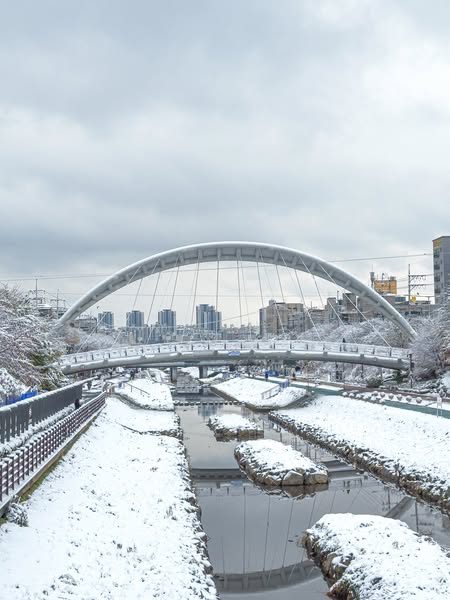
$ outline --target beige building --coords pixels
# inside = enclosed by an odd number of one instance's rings
[[[269,305],[260,309],[259,314],[260,333],[261,337],[268,337],[280,335],[289,332],[301,332],[305,330],[305,315],[303,303],[295,303],[277,302],[274,300],[270,300]]]

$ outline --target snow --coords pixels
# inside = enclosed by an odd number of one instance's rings
[[[222,372],[217,373],[217,374],[210,377],[199,379],[199,381],[206,384],[214,382],[223,380],[224,378],[227,374]]]
[[[273,383],[252,378],[243,377],[230,379],[214,386],[213,390],[215,389],[226,394],[240,402],[257,409],[283,408],[299,400],[306,395],[306,390],[297,388],[290,387],[280,390],[279,385]]]
[[[2,597],[12,600],[31,600],[71,598],[75,600],[146,600],[150,598],[177,600],[216,599],[216,594],[205,549],[205,537],[198,519],[194,496],[190,484],[183,445],[174,437],[141,435],[121,425],[134,423],[138,410],[125,406],[118,411],[118,400],[109,403],[93,424],[25,503],[28,513],[28,528],[9,523],[0,526],[1,585]]]
[[[160,369],[152,368],[148,368],[144,371],[144,375],[148,374],[155,382],[168,384],[169,383],[167,375],[162,371]]]
[[[184,373],[191,376],[192,378],[197,379],[199,378],[199,368],[197,367],[181,367],[179,370],[183,373]]]
[[[351,447],[359,456],[376,456],[379,462],[394,472],[402,472],[422,481],[438,494],[447,494],[450,481],[450,420],[412,411],[404,411],[397,408],[363,402],[339,396],[321,396],[305,407],[298,409],[290,409],[276,413],[284,420],[314,431],[323,442],[341,448]]]
[[[450,586],[450,558],[440,546],[428,537],[421,536],[409,529],[405,523],[383,517],[368,515],[338,514],[329,514],[321,518],[311,529],[307,530],[304,540],[309,550],[312,546],[314,555],[326,554],[321,559],[324,570],[338,579],[343,569],[343,575],[331,588],[330,593],[340,597],[356,597],[362,600],[403,600],[410,597],[416,600],[431,600],[448,599]],[[330,556],[331,562],[327,561],[326,556]],[[342,592],[352,592],[351,596]]]
[[[11,396],[20,396],[20,394],[24,393],[28,388],[24,385],[18,380],[9,374],[4,368],[0,367],[0,405],[5,398]]]
[[[109,418],[124,427],[139,433],[152,434],[162,433],[166,435],[181,436],[181,432],[179,426],[179,418],[174,412],[168,411],[131,409],[119,399],[113,397],[108,400],[108,412]]]
[[[321,483],[326,483],[328,479],[327,469],[323,466],[316,464],[300,452],[280,442],[268,439],[243,442],[235,448],[235,455],[242,467],[259,481],[263,483],[277,485],[299,485]]]
[[[226,433],[236,435],[243,432],[254,433],[262,432],[262,428],[254,421],[237,414],[228,413],[220,416],[209,418],[208,424],[215,433]]]
[[[174,410],[174,405],[170,389],[168,385],[162,383],[156,382],[153,379],[143,378],[141,379],[135,379],[130,382],[125,383],[115,387],[115,393],[126,398],[129,401],[142,408],[157,410]]]

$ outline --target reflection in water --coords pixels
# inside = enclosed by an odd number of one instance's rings
[[[328,588],[319,571],[307,558],[301,543],[303,532],[325,514],[346,512],[384,515],[403,520],[413,529],[433,536],[439,543],[450,546],[450,521],[438,511],[417,502],[400,491],[346,465],[325,451],[302,440],[297,436],[274,427],[264,414],[256,413],[237,406],[198,405],[191,407],[179,407],[178,412],[180,416],[197,494],[202,511],[202,524],[208,536],[208,548],[221,597],[233,596],[236,600],[252,592],[252,600],[296,598],[307,600],[323,597]],[[301,493],[296,497],[270,494],[245,478],[238,468],[233,453],[237,441],[217,442],[206,424],[209,416],[229,412],[249,416],[261,422],[266,437],[279,440],[298,449],[314,460],[327,463],[332,476],[329,485],[306,496]]]

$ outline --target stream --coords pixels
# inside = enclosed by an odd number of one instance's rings
[[[208,537],[208,551],[214,570],[215,581],[221,598],[245,599],[251,596],[252,600],[272,600],[296,598],[303,600],[311,600],[324,597],[329,588],[318,568],[309,560],[301,543],[303,532],[325,514],[346,512],[389,516],[406,522],[412,529],[431,536],[439,543],[450,547],[450,519],[437,510],[418,502],[397,489],[355,469],[326,451],[303,440],[299,436],[283,430],[269,420],[266,413],[255,412],[239,405],[224,404],[217,396],[200,395],[187,397],[188,406],[181,405],[176,408],[180,417],[194,485],[201,510],[203,527]],[[330,472],[330,483],[326,488],[307,496],[290,497],[283,494],[269,493],[247,479],[239,469],[233,454],[237,441],[217,441],[207,425],[209,417],[225,413],[241,414],[259,422],[264,429],[264,436],[292,446],[312,459],[326,464]]]

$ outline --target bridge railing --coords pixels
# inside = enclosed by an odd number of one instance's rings
[[[100,361],[117,358],[160,355],[158,354],[186,354],[205,351],[248,351],[253,350],[278,351],[332,352],[350,354],[358,354],[407,359],[409,350],[400,348],[343,342],[295,341],[273,341],[255,340],[253,341],[217,341],[143,345],[105,350],[100,350],[63,356],[61,361],[65,364],[73,364]]]
[[[50,392],[43,393],[28,399],[20,401],[14,404],[0,407],[0,443],[9,442],[11,438],[21,435],[31,427],[52,416],[61,410],[75,403],[82,398],[82,390],[83,384],[91,380],[87,379]]]
[[[34,436],[26,443],[0,460],[0,516],[11,497],[16,493],[55,456],[70,442],[73,438],[104,406],[107,394],[103,392],[48,428]]]

